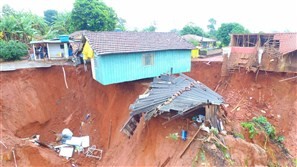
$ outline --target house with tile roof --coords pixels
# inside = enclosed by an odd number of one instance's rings
[[[228,69],[231,70],[239,68],[244,67],[249,70],[255,71],[259,70],[279,72],[290,72],[297,73],[297,33],[257,33],[255,34],[232,34],[231,37],[230,48],[230,52],[228,56]]]
[[[174,33],[156,32],[99,32],[83,31],[83,38],[84,42],[83,53],[84,59],[91,59],[92,74],[94,79],[104,85],[105,85],[155,77],[165,73],[178,73],[189,72],[191,68],[191,49],[195,47]]]

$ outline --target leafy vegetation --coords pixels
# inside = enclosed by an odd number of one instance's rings
[[[218,40],[219,39],[222,43],[224,46],[228,46],[230,42],[230,34],[233,33],[241,34],[244,33],[249,33],[249,31],[243,27],[243,26],[238,23],[224,23],[220,25],[222,26],[218,29],[216,36]]]
[[[181,35],[191,34],[200,36],[204,36],[205,34],[205,33],[201,27],[197,26],[193,23],[188,23],[190,24],[185,25],[181,31],[180,32]]]
[[[239,138],[244,139],[244,136],[240,133],[233,133],[233,135],[235,138]]]
[[[276,136],[275,127],[273,126],[268,122],[266,117],[260,116],[259,117],[253,118],[253,122],[258,123],[258,125],[259,125],[264,128],[264,130],[268,136],[272,139],[275,139]]]
[[[148,27],[143,29],[144,32],[155,32],[157,28],[155,25],[152,25]]]
[[[55,21],[52,27],[53,32],[54,30],[53,34],[69,34],[73,32],[74,32],[74,28],[71,25],[71,13],[69,12],[64,12],[62,13],[58,13],[55,18]]]
[[[17,40],[22,42],[27,43],[33,39],[41,36],[45,34],[47,30],[47,25],[44,19],[43,18],[33,14],[31,12],[15,11],[13,9],[6,5],[4,5],[2,9],[3,13],[4,13],[2,17],[1,16],[0,26],[0,30],[3,34],[3,39],[8,41],[9,40]]]
[[[260,116],[259,117],[255,117],[249,122],[245,122],[241,123],[242,127],[243,127],[249,130],[249,134],[251,139],[257,134],[258,134],[258,131],[264,131],[268,136],[271,140],[281,143],[285,140],[284,136],[277,136],[276,133],[275,127],[268,121],[266,117]]]
[[[74,4],[74,7],[71,14],[71,23],[75,31],[78,30],[82,30],[103,31],[112,31],[115,29],[117,22],[118,19],[116,14],[113,9],[107,6],[103,1],[99,0],[76,0]]]
[[[207,25],[208,31],[209,29],[208,35],[209,37],[216,38],[216,28],[215,30],[216,20],[214,18],[210,18],[209,21],[209,25]]]
[[[192,163],[192,167],[199,166],[208,166],[206,165],[207,161],[206,157],[205,152],[202,148],[200,148],[193,160]],[[198,162],[200,162],[200,165],[198,165]]]
[[[72,12],[59,12],[53,9],[44,11],[44,17],[39,16],[30,12],[24,11],[17,11],[7,5],[2,6],[2,12],[0,16],[0,40],[11,41],[9,40],[18,41],[27,44],[33,40],[37,40],[57,38],[58,36],[64,34],[70,34],[75,31],[80,30],[103,31],[125,31],[126,20],[122,18],[118,18],[113,9],[105,4],[102,0],[76,0],[74,4]],[[220,28],[216,31],[216,20],[213,18],[209,18],[208,32],[204,32],[202,28],[192,23],[186,25],[180,30],[174,29],[170,31],[181,34],[179,35],[191,34],[206,37],[216,38],[222,41],[222,45],[228,45],[230,40],[229,33],[243,33],[248,32],[244,27],[237,23],[223,23]],[[141,31],[150,32],[156,31],[157,28],[155,23],[145,28]],[[198,45],[198,41],[192,41],[193,45]]]
[[[167,136],[165,137],[167,138],[175,140],[178,140],[179,136],[178,133],[172,133]]]
[[[44,11],[44,18],[46,21],[48,25],[51,25],[55,22],[56,18],[57,14],[58,16],[58,12],[55,10],[49,9],[51,10],[48,10]]]
[[[28,49],[26,45],[26,44],[16,41],[12,40],[8,41],[0,40],[0,58],[6,61],[17,60],[18,60],[23,56],[28,54]]]
[[[244,122],[240,124],[243,125],[241,126],[245,128],[248,129],[249,133],[249,136],[252,140],[257,133],[258,133],[255,127],[255,124],[252,122]]]

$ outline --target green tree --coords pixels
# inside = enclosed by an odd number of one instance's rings
[[[113,9],[100,0],[76,0],[74,4],[74,5],[71,16],[71,23],[74,28],[75,32],[77,30],[83,30],[102,31],[111,31],[115,29],[117,22],[117,16]]]
[[[49,10],[44,11],[44,18],[46,21],[48,25],[52,25],[56,19],[56,17],[58,13],[56,10],[49,9]]]
[[[8,41],[0,40],[0,58],[6,61],[17,60],[19,60],[21,56],[24,56],[28,54],[28,52],[27,45],[23,43],[16,41],[12,40]]]
[[[213,38],[214,37],[216,37],[216,31],[215,27],[216,23],[216,20],[212,18],[210,18],[209,21],[209,25],[207,25],[207,27],[209,31],[208,34],[209,32],[209,36]]]
[[[116,27],[115,29],[120,31],[124,31],[127,29],[125,28],[126,20],[124,19],[119,17],[117,22]]]
[[[172,29],[169,31],[177,34],[180,34],[180,31],[177,29]]]
[[[191,34],[201,36],[205,36],[205,33],[201,27],[197,26],[193,23],[188,23],[190,24],[185,25],[181,31],[180,30],[181,35]]]
[[[15,11],[12,9],[6,6],[4,11],[9,11],[2,16],[0,23],[0,32],[2,32],[3,38],[5,40],[18,40],[22,42],[27,43],[35,37],[39,36],[45,33],[46,32],[48,27],[45,22],[43,18],[31,13],[32,12]],[[5,10],[8,9],[10,10]]]
[[[223,23],[220,28],[219,28],[217,32],[217,36],[215,37],[221,41],[224,46],[228,46],[230,42],[230,34],[234,33],[238,34],[249,33],[249,31],[243,27],[243,26],[238,23]]]
[[[143,29],[144,32],[155,32],[157,28],[155,25],[150,25],[150,26]]]
[[[7,4],[6,4],[2,6],[2,10],[3,16],[6,16],[11,15],[15,13],[15,10],[12,8]]]
[[[57,31],[57,33],[61,35],[62,34],[69,34],[73,32],[74,31],[72,26],[71,23],[71,13],[69,12],[64,12],[62,13],[58,13],[55,19],[56,19],[53,25],[53,30]]]

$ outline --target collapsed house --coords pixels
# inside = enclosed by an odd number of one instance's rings
[[[231,41],[230,43],[231,47],[230,52],[228,56],[227,67],[229,71],[231,71],[243,67],[250,71],[255,71],[259,70],[279,72],[290,72],[297,73],[297,33],[266,33],[264,34],[235,34],[231,35]]]
[[[217,113],[220,109],[220,105],[224,102],[222,96],[221,96],[200,82],[196,81],[189,77],[183,74],[178,75],[180,76],[170,75],[165,74],[158,77],[154,78],[148,90],[137,99],[134,103],[130,105],[130,117],[121,130],[124,133],[128,136],[131,137],[138,124],[143,114],[145,121],[147,121],[154,117],[161,115],[168,114],[167,121],[171,121],[181,117],[185,117],[196,112],[198,114],[205,116],[205,122],[207,121],[211,123],[211,127],[216,128],[220,131],[221,129],[220,122],[217,117]]]

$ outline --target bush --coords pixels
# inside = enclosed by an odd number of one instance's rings
[[[28,54],[27,45],[23,43],[16,41],[12,40],[8,41],[0,40],[0,58],[6,61],[19,60],[21,56],[24,56]]]

